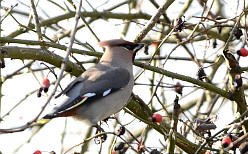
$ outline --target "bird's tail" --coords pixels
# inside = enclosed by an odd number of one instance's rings
[[[48,123],[51,119],[40,119],[36,121],[35,124],[44,124]]]
[[[50,122],[52,118],[53,120],[54,116],[48,114],[46,115],[41,119],[38,120],[34,123],[39,124],[45,124],[49,122],[49,120]]]

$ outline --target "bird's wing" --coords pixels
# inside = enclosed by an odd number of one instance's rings
[[[75,109],[79,106],[83,104],[90,103],[107,96],[113,93],[122,88],[126,87],[129,82],[131,78],[130,74],[126,69],[118,67],[114,67],[107,70],[91,74],[86,79],[82,80],[73,81],[72,84],[69,84],[70,87],[64,92],[68,98],[62,104],[57,107],[55,107],[51,114],[46,115],[44,118],[46,119],[50,119],[59,116],[70,116],[72,115],[71,111]]]
[[[57,95],[54,97],[57,98],[61,96],[61,95],[65,94],[69,91],[70,91],[71,88],[75,86],[79,83],[83,81],[85,77],[80,76],[77,78],[68,85],[67,86],[64,90],[63,90]]]

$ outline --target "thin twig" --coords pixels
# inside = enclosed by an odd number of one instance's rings
[[[163,12],[165,12],[168,7],[175,1],[173,0],[166,0],[158,9],[156,14],[150,19],[148,23],[145,27],[139,34],[134,41],[136,43],[142,42],[141,41],[154,26],[159,19]]]
[[[38,36],[38,40],[40,41],[43,40],[42,33],[41,32],[41,28],[38,15],[36,9],[36,7],[33,0],[29,0],[31,1],[31,8],[33,12],[33,16],[36,30]]]
[[[76,14],[75,21],[74,29],[73,29],[69,44],[69,47],[67,49],[67,53],[62,63],[61,67],[61,71],[56,82],[53,90],[51,94],[48,98],[46,103],[45,104],[41,109],[41,110],[37,116],[26,124],[26,125],[20,127],[15,129],[0,129],[0,132],[3,133],[8,133],[19,132],[24,130],[30,126],[33,122],[37,121],[37,120],[42,113],[53,97],[61,80],[63,76],[63,72],[64,72],[66,67],[66,63],[69,59],[69,55],[70,55],[72,50],[72,46],[74,41],[75,36],[78,22],[79,18],[80,10],[82,4],[82,0],[80,0],[78,5],[78,9]]]

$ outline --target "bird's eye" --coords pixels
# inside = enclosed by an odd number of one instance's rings
[[[132,50],[137,46],[133,45],[125,44],[126,45],[121,45],[128,50]]]

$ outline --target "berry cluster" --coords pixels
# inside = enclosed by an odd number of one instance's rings
[[[49,91],[48,90],[50,86],[50,80],[46,78],[45,78],[42,83],[42,85],[39,89],[37,93],[37,97],[41,97],[41,94],[43,90],[45,93]]]

